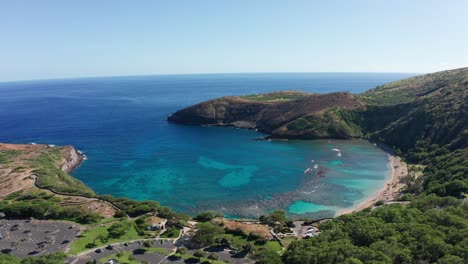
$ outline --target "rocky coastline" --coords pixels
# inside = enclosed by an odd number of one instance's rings
[[[76,168],[80,166],[82,162],[86,159],[85,155],[81,153],[72,146],[65,146],[62,151],[63,155],[63,162],[60,167],[61,169],[67,173],[69,173],[73,172]]]

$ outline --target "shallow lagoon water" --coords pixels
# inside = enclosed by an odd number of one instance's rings
[[[201,210],[214,209],[231,216],[255,216],[277,208],[288,210],[292,214],[308,214],[313,217],[330,216],[337,210],[356,204],[382,186],[390,171],[386,154],[375,146],[363,140],[341,141],[256,141],[251,139],[265,136],[256,132],[231,128],[186,126],[167,123],[166,118],[169,114],[183,107],[205,100],[227,95],[248,94],[290,89],[322,93],[334,91],[344,91],[361,92],[380,84],[410,76],[402,74],[268,74],[188,75],[98,78],[0,83],[0,141],[16,143],[33,142],[75,146],[86,153],[89,159],[80,166],[73,174],[100,194],[106,193],[141,200],[150,199],[191,214]],[[325,177],[317,177],[312,165],[317,165],[325,170]],[[341,149],[342,156],[338,157],[333,148]],[[303,172],[312,166],[310,174]]]

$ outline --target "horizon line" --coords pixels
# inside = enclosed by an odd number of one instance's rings
[[[58,81],[63,80],[86,79],[111,78],[141,77],[164,76],[172,76],[183,75],[187,76],[192,75],[226,75],[249,74],[297,74],[320,73],[351,73],[355,74],[364,73],[373,73],[377,74],[381,73],[392,74],[427,74],[430,72],[395,72],[391,71],[387,72],[383,71],[309,71],[289,71],[280,71],[276,72],[216,72],[208,73],[210,72],[192,73],[181,73],[141,74],[117,75],[103,75],[87,76],[65,77],[54,77],[23,79],[5,80],[0,80],[0,84],[11,83],[27,82],[44,81]]]

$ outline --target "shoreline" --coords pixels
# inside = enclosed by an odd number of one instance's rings
[[[76,178],[70,174],[74,171],[87,159],[85,159],[86,155],[82,153],[70,145],[68,145],[63,147],[68,149],[66,149],[67,153],[67,155],[64,159],[64,163],[61,165],[61,169],[74,178]]]
[[[399,196],[401,188],[404,187],[402,180],[404,177],[408,175],[408,171],[407,164],[399,157],[387,151],[390,162],[391,169],[390,178],[385,182],[384,186],[379,189],[373,194],[360,203],[349,208],[345,208],[337,211],[335,217],[360,211],[366,208],[373,206],[376,202],[381,200],[385,202],[393,201]],[[384,152],[386,150],[383,148]]]

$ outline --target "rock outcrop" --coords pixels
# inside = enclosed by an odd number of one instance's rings
[[[346,124],[341,130],[339,126],[341,121],[330,113],[335,109],[358,109],[364,107],[354,94],[343,92],[324,94],[313,94],[294,92],[279,92],[261,95],[241,97],[236,96],[228,97],[207,101],[178,111],[167,119],[172,122],[196,125],[222,125],[253,129],[257,129],[274,137],[289,138],[324,138],[328,137],[337,138],[348,138],[360,135],[345,131]],[[306,125],[315,120],[326,120],[331,123],[336,123],[333,129],[322,129]],[[301,126],[301,130],[295,128]]]
[[[74,147],[70,146],[64,146],[61,151],[62,151],[63,155],[63,162],[61,166],[60,166],[62,170],[68,173],[70,173],[79,166],[84,159],[84,156],[77,151]]]
[[[364,137],[383,142],[393,147],[405,150],[412,148],[419,140],[428,140],[433,143],[453,149],[468,147],[468,97],[468,68],[451,70],[424,75],[393,82],[377,87],[362,94],[355,95],[350,93],[311,94],[291,91],[254,95],[225,97],[204,102],[185,108],[169,116],[168,121],[178,123],[196,125],[225,125],[259,130],[273,138],[286,138],[307,139],[330,138],[340,139]]]

